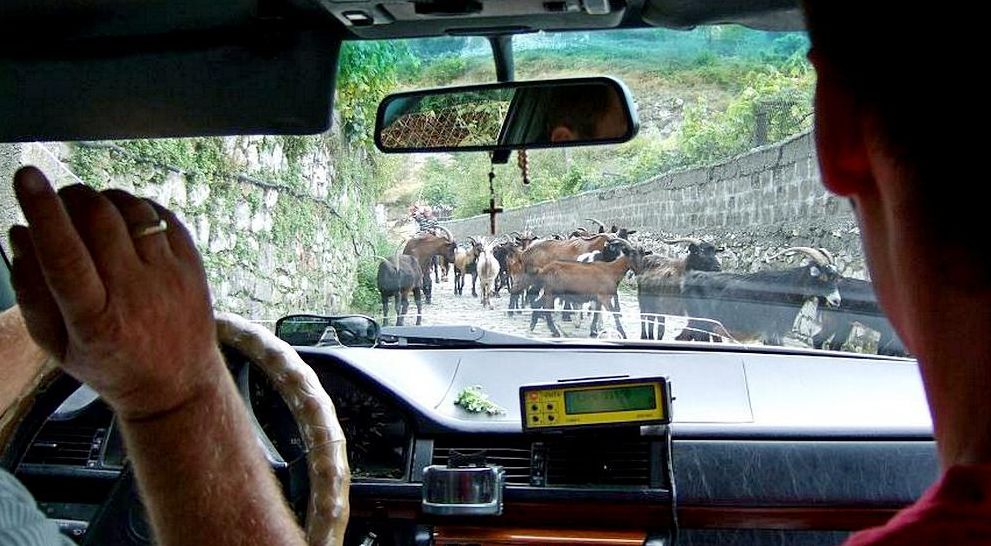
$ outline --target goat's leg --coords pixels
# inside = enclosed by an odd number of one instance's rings
[[[563,321],[568,322],[572,322],[572,303],[568,300],[564,300],[563,303],[561,316]]]
[[[414,299],[417,310],[416,325],[420,325],[422,320],[422,293],[420,289],[415,288],[413,291]]]
[[[550,330],[554,338],[555,337],[563,337],[563,333],[555,323],[553,315],[555,301],[555,297],[551,294],[549,294],[545,289],[544,294],[542,307],[545,308],[543,312]]]
[[[704,327],[702,322],[693,319],[689,319],[681,333],[675,339],[679,341],[705,341],[712,337],[708,330]]]
[[[589,333],[589,337],[598,337],[598,333],[601,319],[601,315],[602,307],[600,302],[596,300],[593,302],[592,309],[593,316],[591,321]]]
[[[399,299],[396,306],[397,312],[396,326],[403,326],[408,308],[408,290],[404,290],[397,296]]]
[[[472,297],[478,297],[478,295],[476,289],[476,285],[478,274],[477,276],[477,273],[472,275],[473,279],[472,284]]]
[[[432,302],[432,279],[429,268],[423,276],[423,283],[422,290],[425,296],[426,304],[430,305]]]
[[[627,339],[627,335],[624,329],[621,321],[622,315],[617,294],[608,302],[611,308],[610,310],[613,314],[617,329],[620,333],[623,339]]]
[[[390,296],[386,294],[381,294],[382,316],[383,326],[388,326],[388,301]]]

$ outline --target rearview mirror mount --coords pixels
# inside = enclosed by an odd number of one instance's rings
[[[630,92],[622,82],[609,76],[514,82],[421,90],[388,95],[380,104],[376,121],[375,141],[382,152],[395,153],[514,150],[622,143],[632,139],[638,131],[638,119]]]

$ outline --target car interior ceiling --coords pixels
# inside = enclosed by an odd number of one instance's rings
[[[146,2],[124,0],[68,3],[53,1],[13,0],[0,7],[0,115],[5,121],[0,130],[0,142],[82,140],[247,134],[314,134],[330,126],[337,55],[342,39],[388,39],[452,35],[506,35],[546,30],[585,30],[658,26],[683,29],[706,24],[737,23],[766,30],[802,30],[801,13],[795,0],[726,0],[689,2],[678,0],[453,0],[386,2],[323,0],[249,0]]]

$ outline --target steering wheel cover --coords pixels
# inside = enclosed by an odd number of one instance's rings
[[[217,313],[216,318],[219,343],[239,351],[267,376],[284,400],[297,423],[306,449],[310,488],[310,496],[307,509],[306,538],[310,546],[342,545],[350,513],[349,494],[351,477],[346,452],[346,439],[337,418],[335,407],[312,368],[304,362],[290,346],[264,327],[233,313]]]

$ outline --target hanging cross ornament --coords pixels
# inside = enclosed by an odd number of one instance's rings
[[[496,233],[496,215],[504,211],[502,207],[496,207],[494,188],[493,182],[495,177],[494,167],[490,167],[490,171],[488,175],[489,179],[489,187],[490,193],[489,208],[482,211],[482,212],[490,215],[490,234],[495,237]]]

